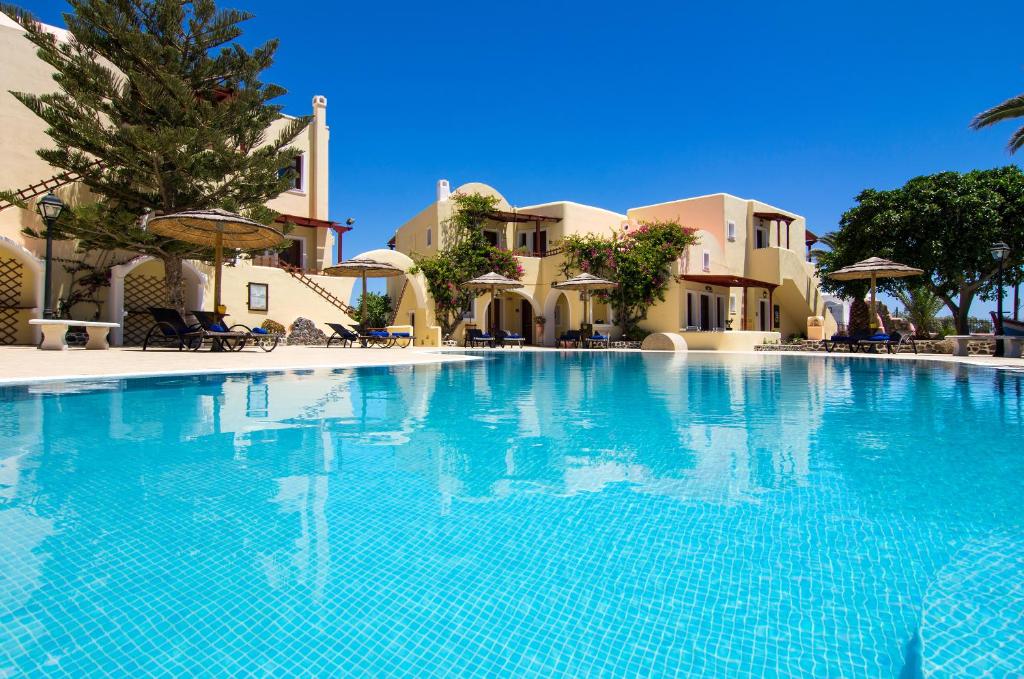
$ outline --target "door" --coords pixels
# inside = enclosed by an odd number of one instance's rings
[[[501,319],[501,298],[497,299],[494,299],[490,305],[489,312],[489,326],[488,330],[492,335],[498,331],[501,327],[500,321]]]
[[[533,338],[534,322],[532,308],[530,304],[525,300],[521,300],[521,328],[520,332],[525,339],[524,345],[533,345]]]
[[[540,238],[536,248],[536,254],[541,255],[546,254],[547,250],[547,232],[542,230],[539,234]]]
[[[707,331],[711,330],[710,297],[709,295],[700,295],[700,330]]]
[[[716,299],[716,318],[715,327],[719,329],[724,328],[725,324],[724,305],[724,298],[719,295]]]
[[[287,264],[293,267],[303,268],[302,255],[302,241],[295,239],[289,239],[289,244],[287,248],[279,252],[278,261],[281,263]]]
[[[767,300],[759,300],[759,329],[762,331],[769,331],[770,319]]]

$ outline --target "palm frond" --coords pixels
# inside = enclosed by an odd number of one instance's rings
[[[970,124],[971,129],[978,130],[992,125],[1005,120],[1024,117],[1024,93],[1011,98],[991,108],[976,115]]]

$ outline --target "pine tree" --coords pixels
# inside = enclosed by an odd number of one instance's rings
[[[288,146],[308,123],[308,117],[290,120],[275,139],[267,139],[269,125],[281,118],[281,106],[270,103],[286,90],[261,81],[260,76],[271,64],[278,45],[276,39],[250,51],[236,43],[249,14],[233,10],[218,10],[211,0],[70,0],[72,11],[64,16],[72,39],[60,42],[23,9],[0,5],[0,9],[26,28],[26,37],[38,47],[38,56],[53,68],[57,92],[41,95],[11,92],[46,124],[54,147],[38,150],[38,155],[55,168],[77,173],[95,198],[95,203],[77,207],[59,221],[63,237],[76,238],[80,249],[126,249],[163,260],[171,305],[184,310],[183,259],[211,259],[208,249],[148,234],[140,227],[140,216],[150,209],[156,214],[218,207],[239,212],[267,224],[276,217],[264,203],[287,189],[294,177],[289,169],[297,152]]]

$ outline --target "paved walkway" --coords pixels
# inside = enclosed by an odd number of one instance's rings
[[[0,347],[0,384],[65,379],[85,379],[170,374],[218,373],[415,364],[475,360],[463,354],[464,348],[408,348],[376,349],[285,346],[268,353],[251,349],[240,352],[216,353],[205,350],[198,352],[179,352],[175,350],[150,350],[144,352],[134,347],[96,351],[73,349],[65,351],[39,351],[32,346]],[[1020,370],[1024,370],[1024,360],[987,357],[954,357],[949,355],[913,354],[886,355],[803,352],[748,352],[690,351],[694,354],[718,354],[737,353],[762,356],[815,357],[826,356],[835,360],[924,360]],[[563,350],[530,347],[521,349],[489,349],[484,351],[530,352],[535,351],[602,351],[598,350]]]
[[[408,348],[393,349],[287,346],[280,347],[269,353],[251,349],[235,352],[216,353],[205,350],[197,352],[169,350],[149,350],[144,352],[137,348],[118,348],[102,351],[71,349],[64,351],[41,351],[31,346],[0,347],[0,384],[43,380],[138,376],[147,375],[243,372],[387,365],[401,365],[472,360],[456,354],[444,355],[424,349]]]

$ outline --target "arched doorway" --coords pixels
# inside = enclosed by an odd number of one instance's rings
[[[573,307],[564,291],[552,290],[548,295],[544,306],[546,322],[544,332],[544,345],[549,346],[554,346],[558,338],[567,331],[578,327],[578,320],[573,317]]]
[[[25,344],[33,344],[39,341],[38,327],[28,325],[29,319],[41,317],[42,305],[42,264],[26,249],[6,237],[0,237],[0,345]]]
[[[497,300],[486,302],[482,317],[486,329],[501,330],[521,334],[525,339],[525,345],[541,344],[544,338],[536,336],[535,326],[536,310],[531,298],[518,290],[509,290],[499,294]]]
[[[111,281],[107,321],[121,323],[121,328],[111,328],[110,343],[114,346],[139,346],[153,323],[148,308],[153,307],[165,307],[169,305],[162,261],[149,257],[139,257],[125,264],[111,268]],[[190,262],[186,260],[183,264],[183,275],[185,282],[185,309],[198,309],[202,308],[206,277]]]

